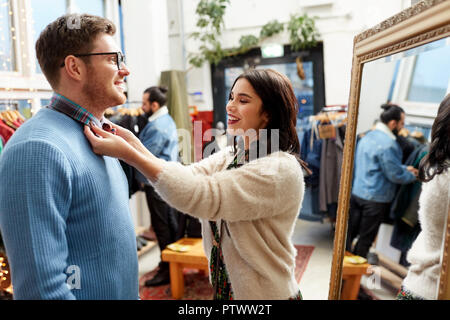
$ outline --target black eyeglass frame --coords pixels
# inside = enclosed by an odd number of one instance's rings
[[[76,54],[73,54],[73,56],[78,57],[82,57],[100,55],[110,55],[115,54],[116,56],[116,64],[118,68],[119,72],[122,68],[122,64],[125,63],[125,55],[121,54],[123,53],[119,51],[115,52],[96,53]],[[64,67],[65,63],[65,61],[64,60],[60,67]]]

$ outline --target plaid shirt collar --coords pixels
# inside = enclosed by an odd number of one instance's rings
[[[101,128],[103,123],[105,120],[103,117],[100,121],[88,111],[79,105],[65,97],[57,93],[54,93],[50,103],[47,108],[60,112],[85,125],[89,125],[91,123]]]

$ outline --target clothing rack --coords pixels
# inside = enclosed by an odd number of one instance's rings
[[[116,108],[118,109],[109,108],[105,111],[105,115],[106,117],[110,117],[118,114],[123,115],[135,116],[139,116],[144,114],[144,112],[141,107],[136,108],[118,107]]]
[[[335,191],[339,189],[339,177],[340,164],[343,154],[343,148],[347,118],[347,114],[343,108],[324,109],[318,114],[305,118],[299,120],[296,128],[300,144],[300,156],[307,164],[312,171],[311,175],[305,177],[305,194],[302,208],[299,214],[299,218],[310,221],[322,222],[327,217],[333,225],[336,217],[337,203],[337,194]],[[333,174],[326,174],[329,170]]]
[[[26,120],[24,116],[17,110],[10,109],[12,110],[5,110],[0,112],[0,133],[1,147],[3,147],[11,137],[14,133]]]

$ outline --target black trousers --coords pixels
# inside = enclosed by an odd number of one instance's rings
[[[380,224],[383,220],[384,216],[386,216],[390,209],[390,203],[380,203],[364,200],[353,195],[352,194],[350,201],[349,216],[346,245],[346,250],[354,254],[362,257],[366,257],[378,232]],[[353,249],[352,247],[352,242],[359,234],[359,238]]]
[[[145,185],[144,188],[151,219],[151,224],[153,227],[158,243],[161,253],[166,247],[166,246],[178,240],[177,236],[178,230],[178,212],[167,204],[157,193],[152,186]],[[160,261],[159,268],[169,268],[169,263]]]

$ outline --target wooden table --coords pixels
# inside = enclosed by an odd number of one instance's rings
[[[183,268],[190,268],[204,270],[207,275],[209,271],[208,261],[205,255],[202,244],[202,238],[183,238],[174,243],[183,245],[187,245],[191,246],[189,251],[185,252],[178,252],[165,248],[162,253],[162,260],[170,263],[170,280],[172,296],[175,299],[182,299],[184,292],[184,283]]]
[[[353,264],[344,262],[343,267],[343,273],[342,278],[343,282],[341,296],[340,300],[357,300],[362,275],[367,274],[367,270],[371,265],[367,263],[361,264]],[[346,252],[345,255],[348,256],[353,254]]]

